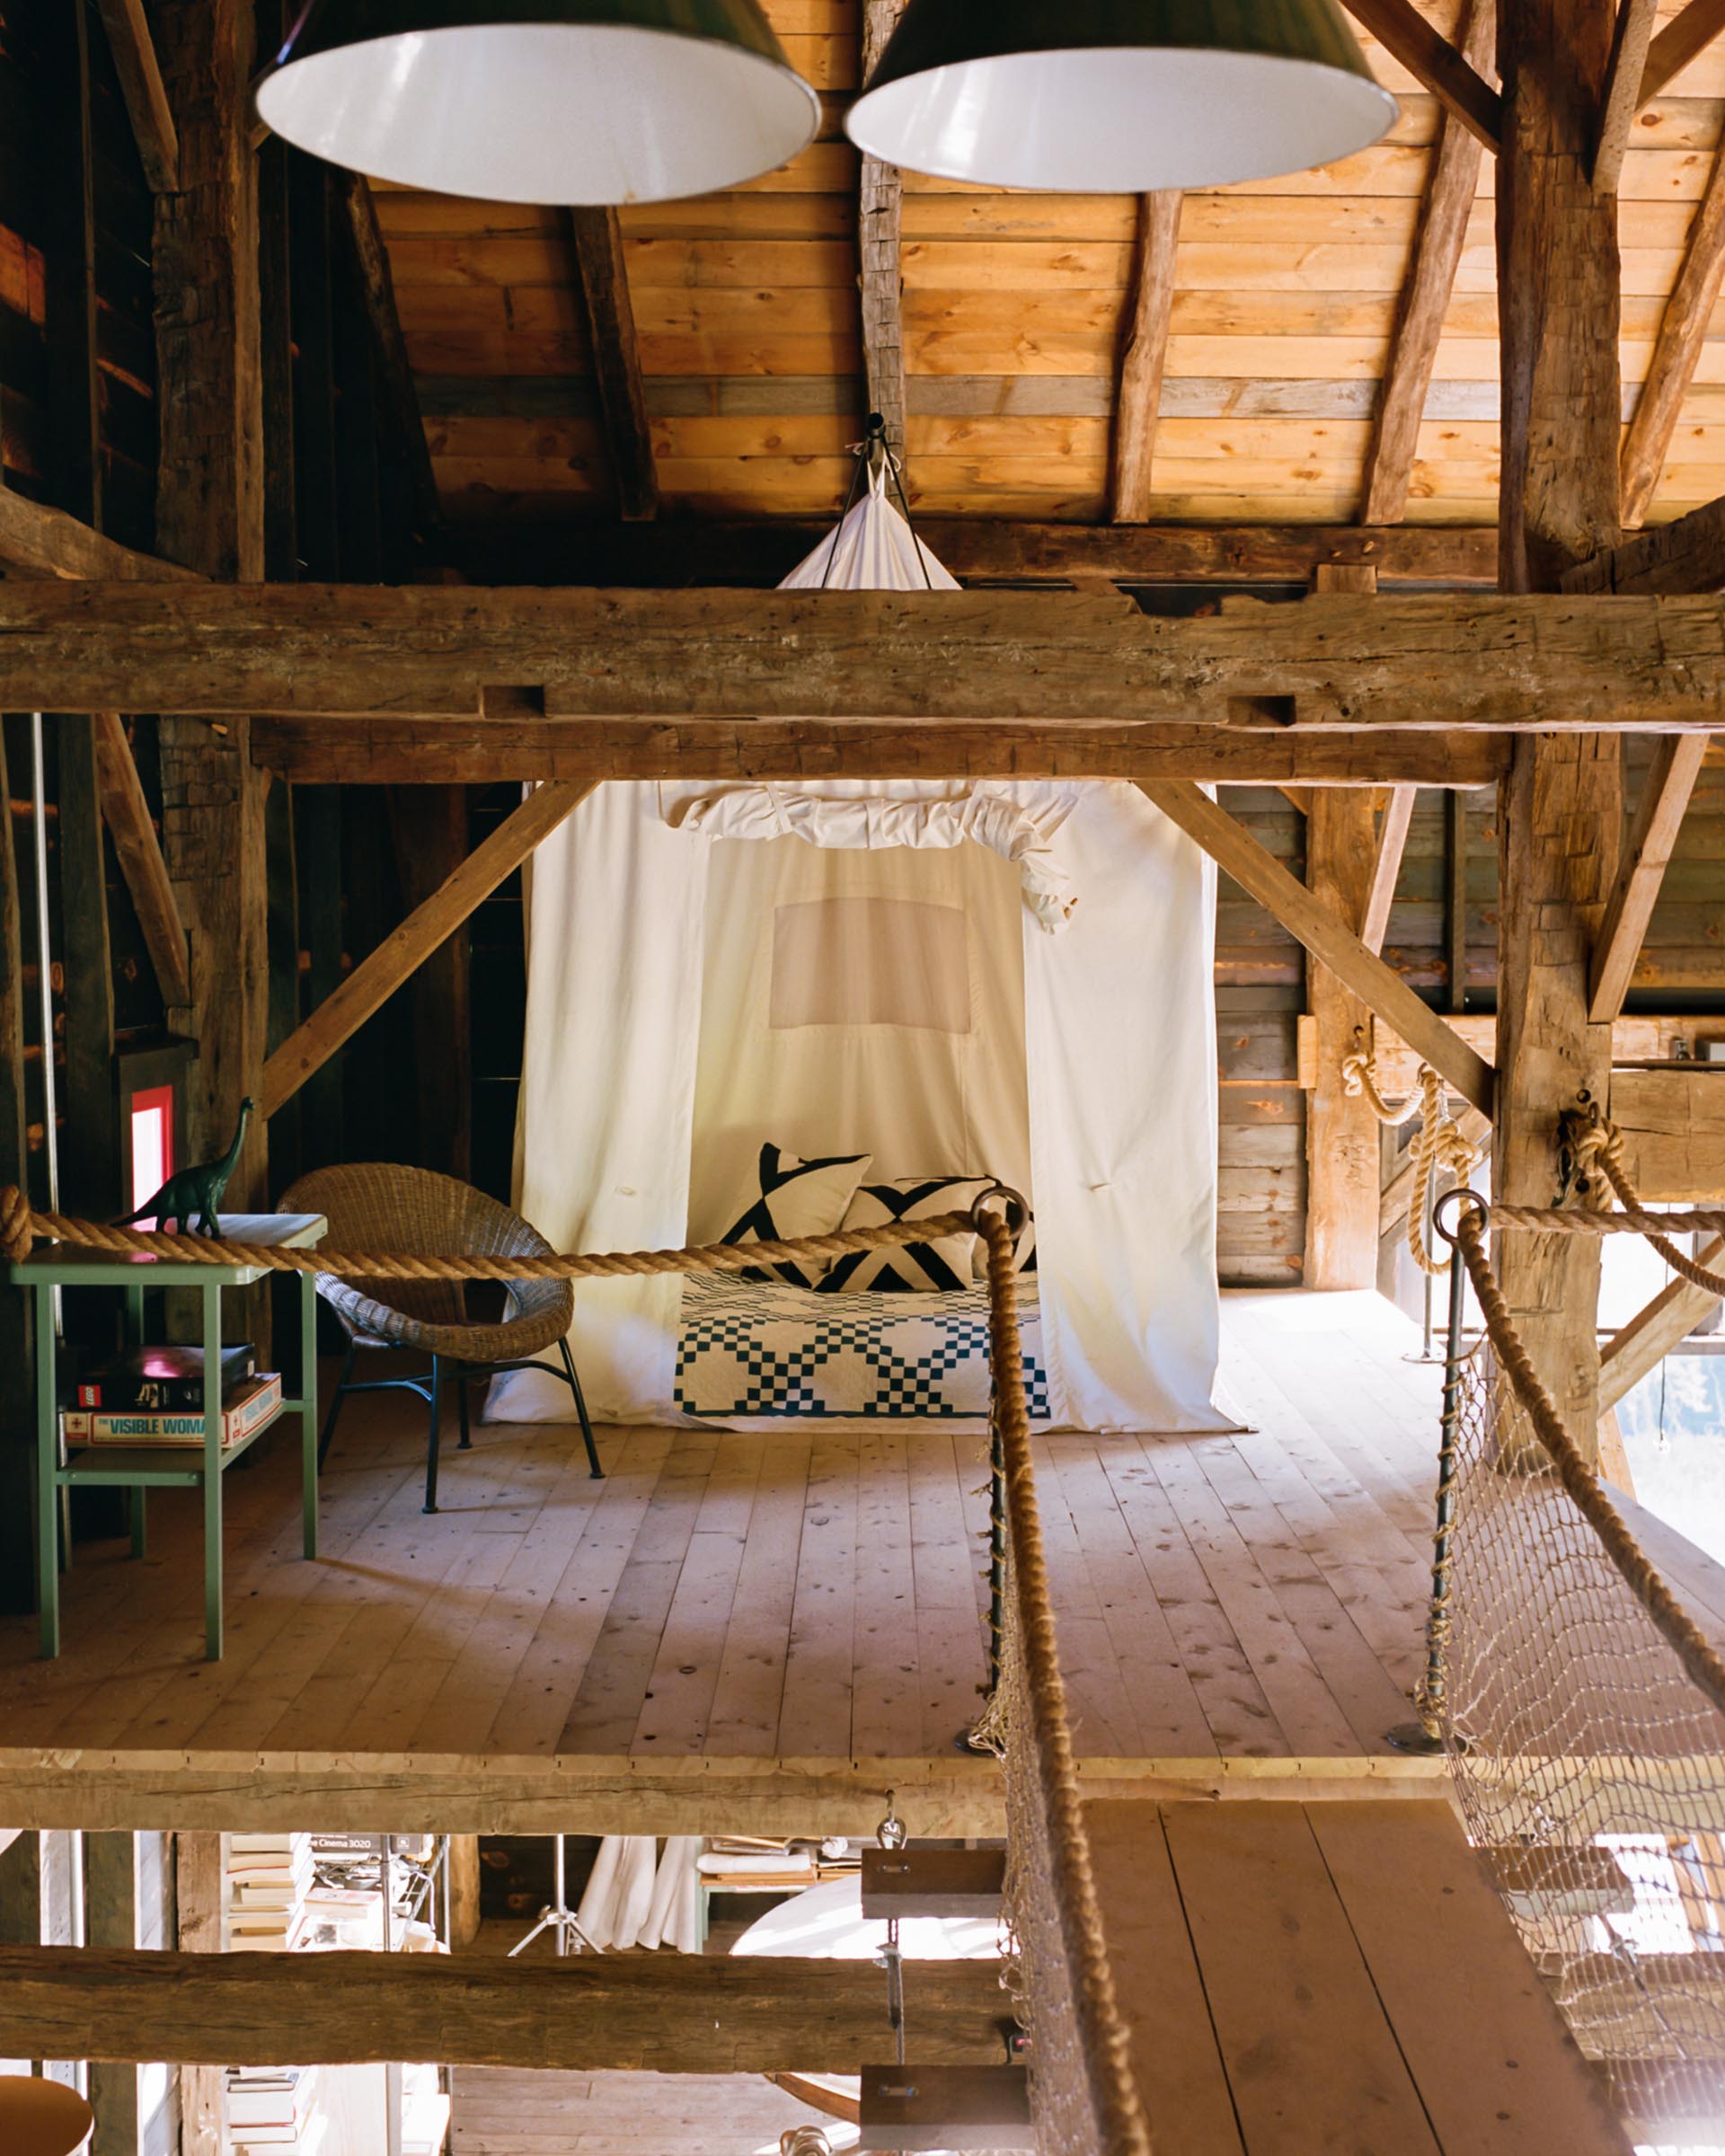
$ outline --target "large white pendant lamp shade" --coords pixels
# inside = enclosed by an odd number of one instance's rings
[[[819,125],[818,98],[791,66],[753,0],[311,0],[256,95],[260,116],[284,139],[341,166],[399,183],[477,199],[575,206],[655,201],[721,190],[779,166],[808,145]]]
[[[1136,192],[1208,187],[1318,166],[1376,141],[1397,117],[1396,100],[1376,82],[1334,0],[912,0],[845,124],[854,141],[880,160],[927,174],[1003,187],[1092,192]]]

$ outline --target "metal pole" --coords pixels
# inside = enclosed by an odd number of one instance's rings
[[[1427,1666],[1415,1702],[1420,1719],[1386,1732],[1387,1741],[1404,1752],[1430,1754],[1445,1750],[1446,1726],[1446,1652],[1450,1624],[1449,1604],[1451,1544],[1455,1507],[1455,1469],[1463,1389],[1463,1324],[1467,1276],[1459,1252],[1452,1244],[1449,1264],[1448,1330],[1441,1411],[1431,1601],[1427,1624]]]

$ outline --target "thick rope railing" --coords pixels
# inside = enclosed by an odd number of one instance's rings
[[[1447,1274],[1451,1260],[1438,1258],[1429,1243],[1427,1230],[1433,1182],[1440,1169],[1449,1172],[1459,1185],[1465,1185],[1482,1156],[1448,1113],[1444,1081],[1430,1065],[1422,1064],[1418,1073],[1420,1123],[1411,1149],[1414,1180],[1407,1214],[1406,1243],[1420,1271],[1437,1277]],[[1364,1046],[1361,1029],[1355,1029],[1362,1045],[1340,1059],[1343,1090],[1349,1097],[1364,1097],[1376,1119],[1393,1128],[1407,1121],[1413,1108],[1412,1100],[1391,1101],[1380,1091],[1375,1051]]]
[[[1611,1501],[1564,1424],[1520,1337],[1487,1255],[1484,1240],[1489,1211],[1479,1200],[1463,1201],[1452,1230],[1480,1305],[1493,1351],[1564,1489],[1594,1531],[1614,1566],[1676,1655],[1688,1676],[1719,1710],[1725,1714],[1725,1664],[1676,1599]],[[1489,1210],[1490,1223],[1499,1225],[1500,1208]],[[1618,1215],[1589,1215],[1597,1224]]]
[[[254,1243],[230,1238],[137,1231],[31,1208],[16,1187],[0,1187],[0,1257],[13,1264],[26,1259],[36,1239],[64,1242],[123,1256],[137,1254],[177,1260],[349,1278],[495,1280],[611,1278],[630,1276],[731,1271],[797,1259],[831,1258],[975,1232],[976,1223],[967,1211],[814,1236],[642,1251],[492,1256],[345,1251]]]
[[[1048,1826],[1050,1886],[1079,2025],[1091,2106],[1101,2136],[1097,2156],[1151,2156],[1150,2133],[1129,2063],[1128,2040],[1103,1941],[1101,1912],[1083,1811],[1037,1499],[1028,1401],[1024,1392],[1013,1263],[1015,1241],[1007,1215],[980,1202],[978,1224],[987,1254],[991,1359],[996,1388],[996,1422],[1003,1456],[1012,1560],[1011,1587],[1031,1730],[1007,1732],[1009,1752],[1029,1736],[1028,1753],[1008,1769],[1035,1773]]]

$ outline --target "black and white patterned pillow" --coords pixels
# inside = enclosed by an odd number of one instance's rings
[[[759,1158],[760,1197],[721,1239],[731,1244],[830,1233],[839,1227],[871,1162],[871,1154],[801,1160],[768,1143],[762,1146]],[[824,1260],[790,1261],[741,1269],[737,1277],[759,1283],[776,1278],[796,1286],[815,1287],[827,1271]]]
[[[839,1294],[862,1292],[936,1293],[965,1289],[972,1284],[979,1238],[969,1232],[935,1240],[854,1253],[836,1259],[818,1286],[820,1292]],[[848,1230],[968,1210],[992,1184],[991,1178],[915,1177],[860,1186],[841,1224]]]

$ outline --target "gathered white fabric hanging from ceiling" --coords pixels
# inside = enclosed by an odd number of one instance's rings
[[[705,930],[713,841],[795,837],[818,849],[951,848],[971,838],[1013,864],[1020,874],[1031,1194],[1035,1206],[1043,1344],[1055,1427],[1198,1431],[1231,1427],[1211,1401],[1220,1338],[1215,1270],[1216,1109],[1212,955],[1215,870],[1133,785],[1110,782],[956,780],[606,784],[541,846],[535,866],[517,1187],[518,1206],[560,1248],[643,1247],[684,1239],[690,1224],[691,1149],[705,1143],[694,1109],[703,995],[713,993]],[[578,1283],[571,1340],[595,1414],[612,1420],[673,1421],[679,1287],[672,1278]],[[880,466],[839,525],[783,581],[788,588],[957,590],[889,499]],[[487,1413],[500,1419],[566,1416],[566,1393],[533,1372],[496,1380]],[[762,1138],[784,1143],[789,1104],[763,1096],[747,1143],[737,1116],[726,1141],[752,1162]],[[794,1103],[799,1144],[812,1144],[824,1093]],[[930,1160],[907,1171],[951,1172],[964,1163]]]

